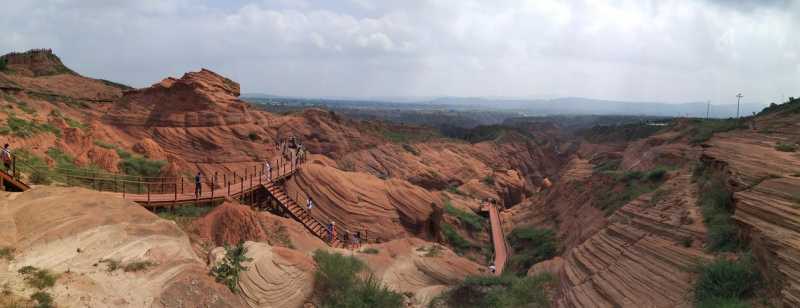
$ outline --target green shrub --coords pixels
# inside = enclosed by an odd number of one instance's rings
[[[26,113],[32,115],[36,113],[37,112],[26,103],[28,102],[21,101],[17,101],[17,105],[20,109],[21,110]]]
[[[739,299],[733,298],[711,298],[695,304],[695,308],[750,308],[751,306],[747,303]]]
[[[121,149],[117,149],[117,152],[121,159],[121,160],[118,166],[123,173],[133,176],[152,177],[156,177],[160,175],[161,169],[166,163],[166,161],[158,160],[151,160],[139,155],[136,155]]]
[[[495,307],[500,308],[511,307],[549,307],[550,305],[547,289],[553,287],[556,279],[547,273],[535,276],[529,277],[516,277],[512,275],[494,276],[469,276],[461,283],[432,301],[430,307],[440,307],[443,302],[449,307],[462,307],[466,308],[477,307]]]
[[[734,308],[742,302],[736,301],[745,299],[753,295],[760,282],[760,277],[750,255],[743,255],[737,260],[729,260],[721,258],[709,263],[701,265],[698,270],[699,274],[698,278],[695,284],[695,301],[702,307],[719,307],[711,304],[724,304]]]
[[[55,307],[54,302],[52,296],[48,293],[42,291],[38,291],[38,292],[33,293],[30,298],[34,301],[36,302],[35,308],[50,308]]]
[[[648,172],[646,175],[647,180],[654,182],[662,181],[664,178],[667,172],[664,168],[660,167],[658,167]]]
[[[403,299],[401,295],[390,290],[371,275],[367,275],[365,279],[359,274],[367,268],[359,259],[336,253],[331,253],[321,250],[316,250],[313,257],[318,266],[315,275],[315,288],[321,299],[323,307],[402,307]]]
[[[775,145],[775,149],[779,151],[786,152],[795,152],[798,148],[796,144],[779,142]]]
[[[452,185],[447,188],[448,193],[449,192],[458,195],[465,196],[466,194],[457,187],[459,186],[453,185]]]
[[[708,248],[712,251],[732,251],[740,248],[741,244],[738,238],[738,230],[732,218],[734,210],[733,195],[720,176],[704,168],[703,174],[699,176],[697,182],[699,186],[700,195],[698,200],[704,222],[708,230],[707,235]]]
[[[88,128],[88,125],[77,120],[67,117],[63,118],[69,127],[82,129],[84,130]]]
[[[597,165],[593,168],[595,172],[602,172],[613,171],[618,170],[621,164],[622,160],[623,159],[611,159],[609,160],[601,163]]]
[[[371,248],[366,248],[361,250],[360,252],[362,253],[369,254],[378,254],[379,252],[379,250],[375,248],[373,248],[369,247]]]
[[[10,261],[14,260],[14,249],[11,247],[0,247],[0,258],[3,259]]]
[[[17,271],[24,276],[24,279],[28,285],[37,289],[40,290],[54,286],[58,276],[45,269],[39,269],[32,266],[24,266]]]
[[[123,271],[126,272],[137,272],[145,270],[150,267],[155,266],[156,264],[150,261],[135,261],[127,264],[123,267]]]
[[[228,246],[225,247],[226,253],[224,260],[219,264],[213,267],[211,271],[217,282],[225,284],[233,293],[238,292],[238,283],[241,272],[249,270],[241,263],[252,261],[252,259],[246,256],[247,250],[241,242],[235,246],[230,247]]]
[[[537,263],[551,258],[555,256],[557,252],[557,241],[555,233],[549,229],[539,229],[531,227],[517,227],[507,236],[509,244],[514,252],[509,260],[508,269],[520,275],[525,275],[530,267]]]
[[[495,184],[495,180],[493,176],[489,175],[488,175],[482,179],[482,182],[487,185],[492,186]]]
[[[251,141],[256,141],[261,139],[259,135],[255,132],[250,132],[248,135],[248,139]]]
[[[466,226],[469,231],[476,231],[483,230],[485,223],[485,218],[482,217],[472,212],[465,211],[454,207],[449,200],[445,202],[445,212],[450,215],[456,217],[462,224]]]
[[[444,236],[445,240],[453,246],[457,252],[462,253],[467,250],[473,247],[473,244],[468,241],[461,236],[455,229],[452,225],[443,222],[442,227],[442,232]]]
[[[121,267],[121,263],[119,260],[111,259],[104,259],[99,262],[101,263],[105,263],[106,265],[106,271],[109,272],[113,272],[117,270]]]
[[[404,143],[402,146],[404,150],[416,156],[418,156],[420,155],[420,151],[416,148],[413,146],[407,143]]]

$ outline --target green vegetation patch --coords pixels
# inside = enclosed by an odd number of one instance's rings
[[[369,247],[371,248],[366,248],[359,251],[360,253],[369,254],[378,254],[379,252],[379,250],[375,248]]]
[[[404,150],[416,156],[418,156],[421,154],[419,150],[417,148],[410,144],[406,143],[405,142],[402,146]]]
[[[741,248],[742,244],[739,239],[737,227],[732,217],[734,210],[733,193],[727,186],[722,175],[707,168],[703,165],[698,165],[693,172],[694,179],[698,185],[700,195],[698,199],[699,204],[705,225],[708,229],[707,236],[707,241],[709,250],[714,251],[733,251]]]
[[[450,200],[445,201],[445,212],[450,215],[457,218],[469,231],[478,231],[483,230],[486,223],[486,219],[470,211],[465,211],[457,208],[453,206]]]
[[[767,107],[762,110],[758,115],[763,115],[771,113],[800,113],[800,98],[790,97],[788,101],[781,104],[772,103]]]
[[[462,253],[474,246],[472,243],[462,237],[451,224],[443,223],[442,226],[442,233],[445,239],[458,253]]]
[[[6,135],[11,134],[17,137],[23,138],[27,138],[44,133],[51,133],[57,137],[61,138],[61,130],[47,123],[38,123],[36,120],[30,121],[19,118],[12,114],[10,114],[6,121],[7,123],[6,127],[0,129],[0,134]]]
[[[318,266],[315,275],[315,288],[321,300],[321,307],[352,307],[356,308],[379,307],[403,307],[403,296],[383,285],[371,273],[363,276],[362,272],[366,271],[366,267],[362,261],[350,256],[345,256],[339,253],[331,253],[321,250],[316,250],[313,257]]]
[[[225,246],[226,254],[223,261],[211,268],[211,273],[215,278],[217,282],[225,284],[232,292],[237,293],[239,289],[238,288],[239,277],[241,273],[249,269],[241,263],[253,261],[251,260],[253,259],[246,256],[247,250],[241,241],[240,243],[234,246]]]
[[[689,131],[691,135],[688,141],[692,144],[699,144],[707,141],[716,133],[725,132],[737,129],[741,129],[747,127],[744,121],[740,119],[727,119],[723,120],[715,119],[709,119],[705,120],[699,119],[695,119],[691,121],[692,127]]]
[[[577,135],[581,136],[587,140],[594,143],[628,142],[648,137],[653,135],[665,128],[665,126],[649,125],[646,123],[628,123],[630,124],[616,125],[599,125],[577,131]]]
[[[55,307],[55,305],[53,297],[49,293],[41,291],[36,291],[38,292],[33,293],[30,298],[37,303],[36,304],[33,308],[50,308]]]
[[[152,177],[156,177],[160,175],[161,169],[166,163],[166,161],[160,160],[152,160],[137,154],[133,154],[122,149],[117,148],[116,150],[121,160],[118,167],[124,173],[131,176]]]
[[[57,279],[58,279],[58,275],[52,273],[46,269],[39,269],[35,267],[31,266],[24,266],[18,270],[18,273],[22,275],[26,283],[30,286],[39,290],[42,290],[54,286]]]
[[[557,238],[554,231],[549,229],[541,229],[530,227],[517,227],[507,237],[509,244],[514,252],[509,260],[508,269],[519,275],[525,275],[531,266],[537,263],[551,258],[555,256],[557,252]]]
[[[667,170],[661,166],[646,172],[637,171],[619,172],[606,171],[605,173],[612,176],[617,182],[605,185],[594,191],[595,199],[593,204],[604,211],[608,217],[618,209],[643,194],[651,192],[657,189],[666,180]]]
[[[708,263],[700,265],[697,270],[699,275],[695,284],[695,301],[698,307],[750,307],[746,304],[745,300],[753,296],[760,283],[760,276],[753,262],[752,258],[748,253],[735,260],[731,260],[720,258]]]
[[[779,151],[786,152],[793,152],[797,151],[799,145],[792,143],[777,142],[775,146],[775,149]]]
[[[15,260],[14,259],[14,252],[15,250],[11,247],[0,247],[0,259],[5,259],[9,261]]]
[[[548,289],[552,289],[556,284],[556,279],[550,274],[541,274],[536,276],[526,277],[517,277],[512,275],[492,276],[469,276],[461,283],[432,301],[429,307],[462,307],[466,308],[477,307],[505,308],[520,307],[550,307]]]

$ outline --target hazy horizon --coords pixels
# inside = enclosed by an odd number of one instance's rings
[[[528,99],[580,97],[612,101],[681,103],[711,101],[716,105],[736,104],[736,93],[744,93],[743,103],[769,104],[796,95],[800,81],[800,41],[794,37],[800,28],[800,2],[779,0],[615,1],[403,1],[241,0],[87,1],[54,0],[48,1],[16,1],[5,4],[0,16],[5,35],[0,38],[0,53],[50,47],[68,66],[85,75],[145,88],[167,76],[176,76],[205,67],[241,83],[243,92],[298,97],[340,97],[369,99],[379,97],[474,97]]]

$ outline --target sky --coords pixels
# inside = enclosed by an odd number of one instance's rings
[[[165,78],[206,67],[240,83],[243,92],[312,97],[433,97],[440,96],[537,98],[576,97],[631,101],[736,103],[735,93],[743,93],[743,102],[781,102],[784,97],[800,96],[800,0],[658,0],[568,1],[546,0],[517,1],[427,0],[232,0],[17,0],[4,2],[0,15],[0,53],[38,48],[52,48],[67,66],[86,76],[107,79],[142,88]]]

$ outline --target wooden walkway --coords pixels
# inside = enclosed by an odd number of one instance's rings
[[[509,256],[508,244],[504,235],[498,208],[496,204],[488,204],[488,209],[491,228],[491,234],[494,250],[494,263],[496,270],[495,275],[501,275],[504,269]]]
[[[25,191],[31,188],[28,185],[15,178],[10,174],[9,174],[3,170],[0,170],[0,188],[4,187],[7,185],[14,189],[21,191]]]

